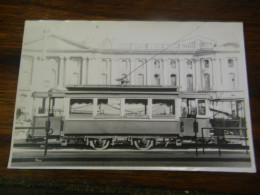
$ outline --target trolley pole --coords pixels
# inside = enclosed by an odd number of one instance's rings
[[[48,111],[47,120],[45,126],[45,134],[46,132],[45,145],[44,156],[48,155],[47,154],[48,146],[48,139],[50,128],[50,117],[51,101],[52,91],[51,88],[48,92],[49,103],[48,107]]]

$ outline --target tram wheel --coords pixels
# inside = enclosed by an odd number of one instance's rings
[[[135,147],[139,150],[148,150],[154,146],[154,140],[152,139],[135,139],[134,142]]]
[[[92,139],[91,141],[90,139],[90,144],[91,148],[95,149],[96,150],[105,150],[110,145],[111,141],[107,139]]]

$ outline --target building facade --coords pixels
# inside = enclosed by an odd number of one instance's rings
[[[68,86],[76,86],[111,87],[121,85],[135,87],[164,87],[175,88],[185,98],[200,94],[209,94],[212,100],[211,105],[216,111],[216,108],[231,114],[234,110],[238,114],[237,105],[233,109],[231,104],[237,104],[236,100],[245,98],[245,84],[239,82],[244,73],[241,69],[244,65],[240,58],[240,47],[238,43],[229,43],[219,44],[209,39],[202,37],[195,37],[173,44],[112,44],[109,40],[105,40],[102,45],[98,45],[94,48],[79,44],[55,35],[44,35],[42,39],[23,44],[19,77],[19,84],[17,93],[18,97],[17,99],[18,105],[17,117],[22,120],[31,118],[33,112],[32,97],[32,93],[37,92],[47,92],[51,89],[61,91],[66,91]],[[215,103],[214,100],[222,100]]]

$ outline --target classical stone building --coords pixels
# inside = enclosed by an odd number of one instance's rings
[[[19,79],[18,94],[18,116],[23,112],[26,118],[30,118],[32,113],[32,92],[46,92],[50,89],[65,91],[67,86],[84,86],[109,87],[117,85],[125,85],[135,87],[164,87],[175,88],[181,94],[183,98],[194,97],[201,94],[208,94],[212,100],[244,99],[245,84],[239,82],[243,75],[244,62],[240,59],[241,53],[239,43],[225,43],[219,44],[212,40],[202,37],[195,37],[173,44],[116,44],[106,40],[95,47],[89,47],[83,44],[79,44],[72,41],[56,35],[45,35],[40,39],[23,44]],[[216,103],[215,107],[222,107],[222,110],[229,110],[224,104],[218,105]],[[232,100],[228,104],[232,112]]]

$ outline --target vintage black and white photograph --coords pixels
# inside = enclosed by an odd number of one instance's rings
[[[108,169],[153,170],[210,171],[233,172],[255,172],[255,164],[248,93],[246,63],[242,23],[200,22],[168,22],[102,21],[39,21],[25,21],[14,119],[11,150],[8,167],[23,169]]]

